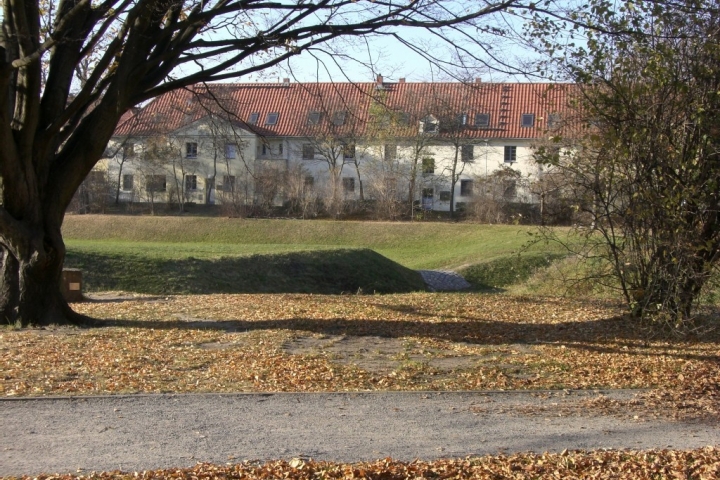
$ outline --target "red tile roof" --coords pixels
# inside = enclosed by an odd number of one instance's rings
[[[462,113],[467,114],[467,128],[463,128],[463,137],[483,139],[501,138],[530,139],[545,136],[549,115],[564,110],[572,85],[540,83],[402,83],[383,83],[385,84],[365,83],[214,84],[197,86],[167,93],[153,100],[138,113],[120,124],[116,131],[117,135],[151,136],[171,132],[211,114],[230,119],[241,127],[265,136],[308,136],[316,129],[337,128],[336,135],[364,135],[368,119],[378,107],[372,107],[373,101],[405,116],[408,121],[405,127],[395,132],[397,136],[410,136],[417,132],[417,122],[430,114],[440,119],[449,117],[455,118]],[[474,127],[475,114],[490,114],[489,128]],[[334,112],[347,112],[343,127],[330,127]],[[322,112],[321,123],[317,126],[309,126],[308,117],[311,112]],[[534,127],[522,127],[522,114],[535,114]],[[276,125],[265,125],[269,113],[278,113]],[[252,113],[260,114],[256,125],[247,124]]]

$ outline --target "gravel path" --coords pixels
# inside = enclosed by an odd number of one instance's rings
[[[692,448],[720,444],[720,431],[716,425],[699,422],[679,422],[603,416],[583,409],[583,400],[597,397],[597,392],[555,392],[548,394],[523,392],[469,393],[378,393],[137,395],[129,396],[0,400],[0,475],[83,472],[119,469],[129,471],[167,467],[191,466],[199,461],[221,463],[253,459],[262,460],[298,457],[342,461],[372,460],[389,456],[400,460],[423,459],[531,451],[560,451],[564,449],[631,448]],[[603,393],[613,399],[631,399],[632,392],[614,391]]]
[[[471,287],[471,284],[464,279],[461,275],[453,271],[433,270],[420,270],[418,271],[431,291],[454,291],[467,289]]]

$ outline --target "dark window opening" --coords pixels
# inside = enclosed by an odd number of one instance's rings
[[[422,173],[426,175],[434,174],[435,170],[435,159],[431,157],[426,157],[422,158]]]
[[[461,156],[461,160],[464,162],[471,162],[474,158],[474,145],[462,145]]]
[[[186,145],[186,157],[189,158],[196,158],[198,154],[198,144],[194,142],[187,142]]]
[[[505,146],[504,149],[504,163],[513,163],[517,161],[517,151],[516,153],[517,147],[515,146]]]
[[[488,127],[490,123],[490,114],[484,113],[480,113],[482,114],[476,114],[475,117],[475,126],[478,127]]]
[[[132,174],[124,174],[123,177],[122,186],[122,190],[129,191],[133,190],[134,184],[134,178]]]
[[[278,121],[279,117],[279,113],[275,112],[271,113],[268,113],[266,117],[265,124],[266,125],[276,125]]]
[[[308,114],[308,124],[311,125],[317,125],[321,122],[322,112],[312,111]]]
[[[344,124],[345,122],[346,116],[346,112],[344,111],[337,111],[333,113],[332,120],[333,125],[340,126]]]
[[[185,189],[186,191],[190,191],[197,190],[197,176],[195,175],[186,175],[185,178]]]
[[[522,117],[521,126],[524,127],[532,127],[534,126],[535,118],[535,114],[523,114]]]
[[[147,175],[146,178],[146,187],[147,191],[154,192],[162,192],[166,191],[166,175]]]
[[[309,144],[304,144],[302,148],[302,159],[307,160],[315,159],[314,158],[315,154],[315,149],[313,145]]]
[[[234,192],[235,190],[235,185],[236,177],[231,175],[224,175],[223,177],[223,181],[222,190],[225,192]]]

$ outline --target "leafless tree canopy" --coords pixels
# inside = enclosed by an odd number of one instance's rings
[[[57,291],[65,252],[60,229],[64,213],[79,185],[98,161],[119,120],[132,107],[168,91],[197,83],[230,79],[265,70],[301,52],[333,52],[333,40],[390,35],[444,68],[476,62],[490,62],[503,69],[503,55],[496,55],[484,38],[506,34],[512,23],[490,23],[493,16],[510,10],[542,12],[537,4],[520,0],[389,0],[367,1],[345,0],[289,1],[235,0],[4,0],[0,23],[0,178],[3,198],[0,208],[0,321],[27,324],[65,321],[74,317]],[[427,29],[436,39],[452,41],[453,55],[442,56],[402,39],[407,29]]]

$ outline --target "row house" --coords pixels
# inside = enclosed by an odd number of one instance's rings
[[[386,82],[379,75],[375,83],[328,83],[212,84],[173,91],[158,97],[120,123],[102,161],[110,178],[117,182],[119,198],[124,201],[219,203],[232,202],[277,204],[315,191],[327,202],[391,197],[400,200],[413,200],[422,208],[442,211],[459,210],[477,195],[476,181],[504,169],[511,169],[530,182],[542,175],[542,170],[533,160],[534,147],[551,136],[560,123],[570,86],[565,84],[529,83],[490,83]],[[530,192],[510,189],[511,195],[522,201],[533,201]]]

